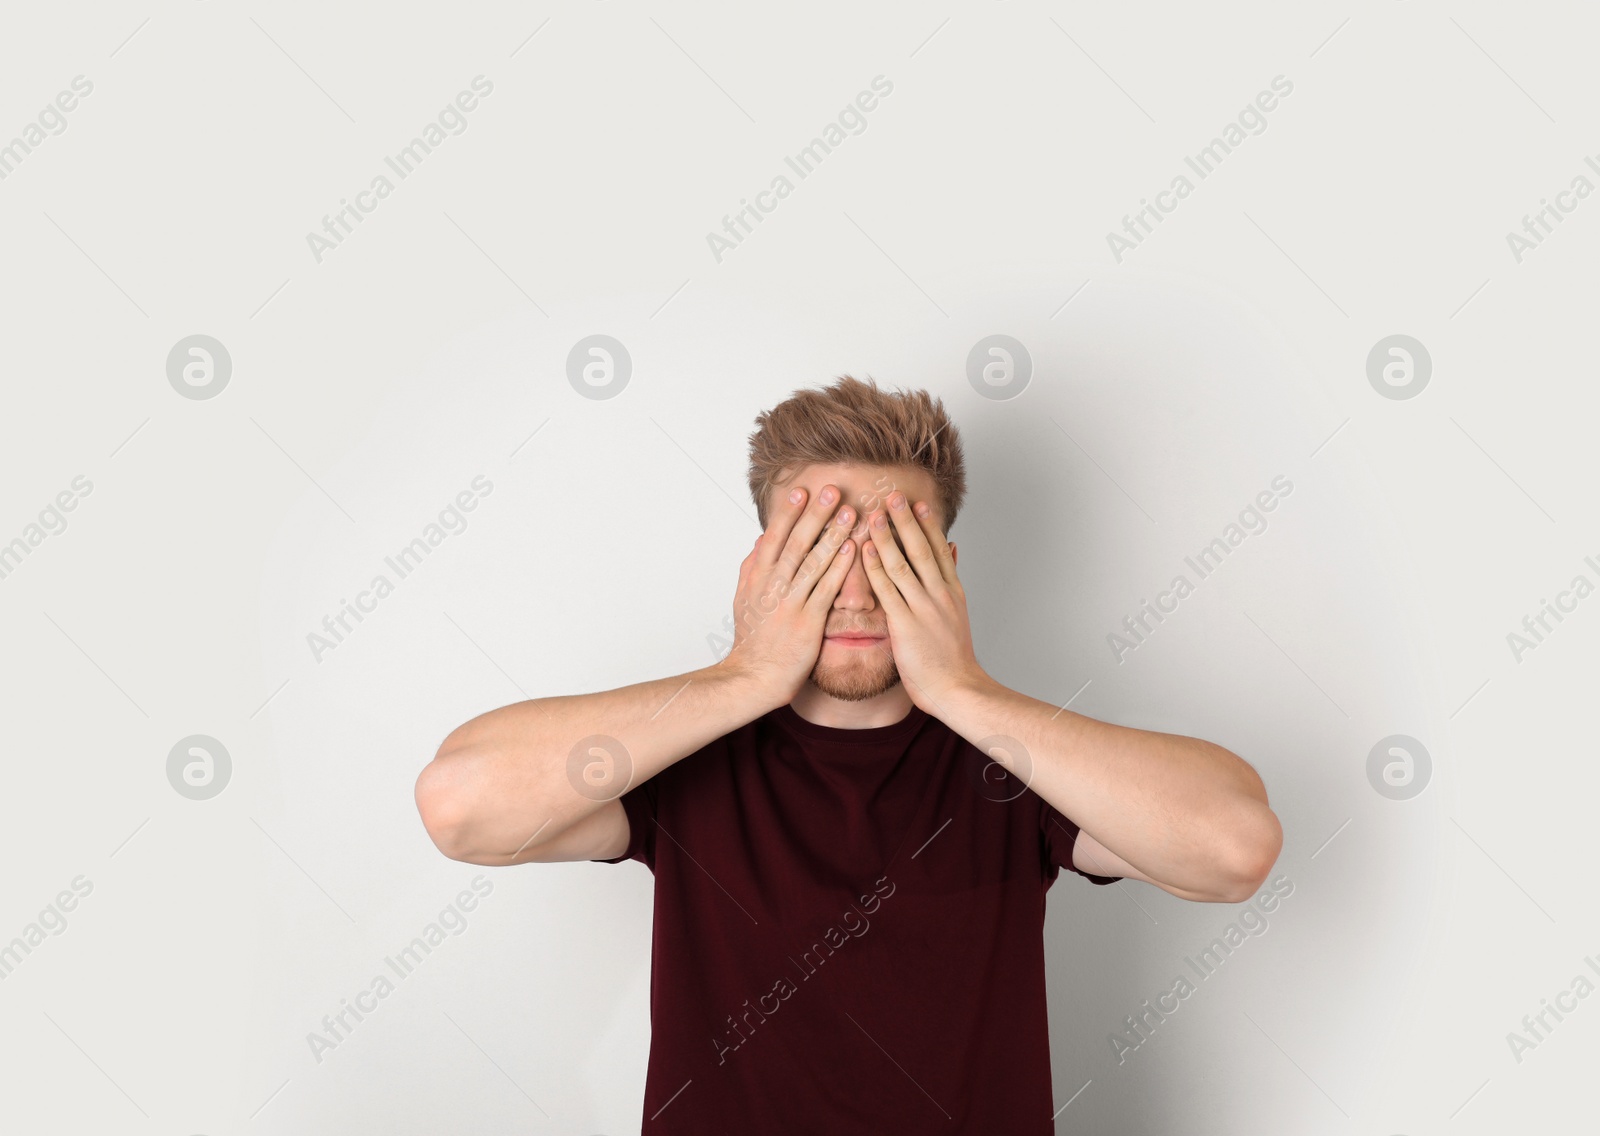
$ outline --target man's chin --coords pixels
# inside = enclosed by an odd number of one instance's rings
[[[897,668],[891,663],[886,671],[874,667],[870,670],[857,666],[835,667],[823,665],[819,662],[810,676],[810,681],[825,694],[842,701],[862,701],[876,697],[892,689],[901,682]]]

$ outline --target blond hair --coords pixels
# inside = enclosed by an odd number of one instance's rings
[[[803,466],[815,464],[855,464],[923,469],[932,477],[940,506],[939,514],[946,532],[952,527],[966,492],[963,451],[957,430],[945,412],[941,401],[924,391],[881,391],[870,377],[864,382],[845,374],[828,388],[797,390],[790,398],[756,417],[757,428],[750,436],[749,487],[763,530],[768,524],[767,501],[772,490],[785,484]]]

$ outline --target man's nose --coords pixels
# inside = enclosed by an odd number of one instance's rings
[[[875,609],[877,601],[863,563],[859,538],[852,537],[856,542],[851,564],[833,604],[834,609],[861,612],[868,612]]]

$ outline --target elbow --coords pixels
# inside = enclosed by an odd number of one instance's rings
[[[442,750],[419,774],[414,789],[415,802],[425,830],[437,849],[448,858],[464,862],[472,862],[465,838],[467,829],[468,807],[459,777]]]
[[[1226,874],[1226,883],[1219,891],[1219,901],[1229,903],[1245,903],[1261,888],[1276,863],[1282,847],[1283,836],[1281,823],[1270,809],[1262,805],[1253,823],[1238,835]]]

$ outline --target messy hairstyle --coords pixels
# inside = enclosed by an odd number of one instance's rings
[[[864,382],[845,374],[828,388],[797,390],[790,398],[756,417],[757,428],[750,436],[749,487],[763,531],[768,523],[767,502],[772,490],[785,484],[802,467],[813,464],[872,465],[926,470],[934,482],[945,532],[952,527],[966,492],[963,452],[957,429],[947,416],[940,400],[923,391],[881,391],[870,377]]]

